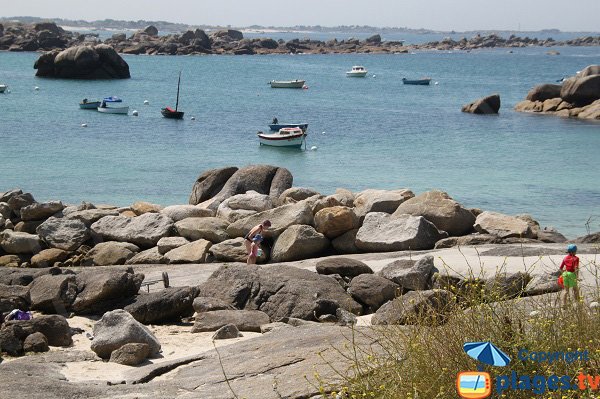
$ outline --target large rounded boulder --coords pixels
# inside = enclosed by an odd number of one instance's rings
[[[42,54],[34,64],[34,69],[37,69],[36,77],[48,77],[74,79],[119,79],[130,78],[129,66],[113,48],[105,44],[101,44],[96,46],[75,46],[59,52],[56,51]]]
[[[584,106],[592,103],[600,98],[600,75],[589,75],[591,76],[577,77],[573,77],[566,80],[563,84],[560,95],[563,100],[579,106]]]
[[[500,98],[499,94],[495,94],[482,98],[464,106],[463,105],[462,111],[464,112],[476,114],[498,114],[501,104]]]
[[[440,230],[446,231],[451,236],[459,236],[467,234],[473,229],[473,225],[476,219],[474,215],[467,209],[463,207],[456,201],[451,198],[447,193],[439,191],[430,191],[417,196],[406,201],[399,206],[394,215],[408,214],[415,216],[422,216],[426,219],[431,222]]]

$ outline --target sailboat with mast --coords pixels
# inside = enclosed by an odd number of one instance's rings
[[[178,111],[178,105],[179,99],[180,89],[181,71],[179,74],[177,93],[177,95],[176,106],[174,110],[173,109],[169,107],[163,108],[161,109],[161,113],[165,118],[174,119],[182,119],[184,115],[184,112],[180,111]]]

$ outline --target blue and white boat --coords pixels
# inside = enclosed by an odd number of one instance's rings
[[[100,105],[97,109],[99,112],[113,114],[128,114],[129,106],[116,106],[111,104],[122,103],[122,99],[112,96],[103,99]]]

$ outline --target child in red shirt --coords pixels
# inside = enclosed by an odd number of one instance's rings
[[[567,248],[568,255],[563,260],[560,266],[562,274],[564,289],[561,295],[563,306],[566,306],[567,302],[567,298],[569,295],[569,289],[572,288],[575,301],[579,303],[579,291],[577,285],[579,266],[579,259],[576,255],[577,249],[576,245],[570,244]]]

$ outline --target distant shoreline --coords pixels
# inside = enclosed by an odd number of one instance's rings
[[[110,19],[90,21],[55,18],[47,18],[28,16],[16,16],[12,17],[0,17],[0,23],[17,22],[30,24],[40,22],[51,21],[66,29],[75,31],[80,30],[135,31],[150,25],[156,26],[161,31],[168,33],[176,33],[188,30],[201,29],[208,31],[213,31],[225,29],[233,29],[250,33],[340,33],[344,34],[361,33],[377,33],[381,34],[394,33],[427,34],[445,34],[449,35],[460,34],[466,35],[505,34],[525,35],[544,34],[575,34],[584,36],[591,35],[600,35],[600,31],[563,31],[551,28],[532,31],[528,31],[505,29],[481,29],[462,31],[447,31],[423,28],[393,27],[360,26],[356,25],[331,26],[306,26],[302,25],[294,26],[267,26],[253,25],[249,26],[213,25],[198,24],[194,25],[164,21],[149,21],[141,20],[137,21],[115,20]]]

